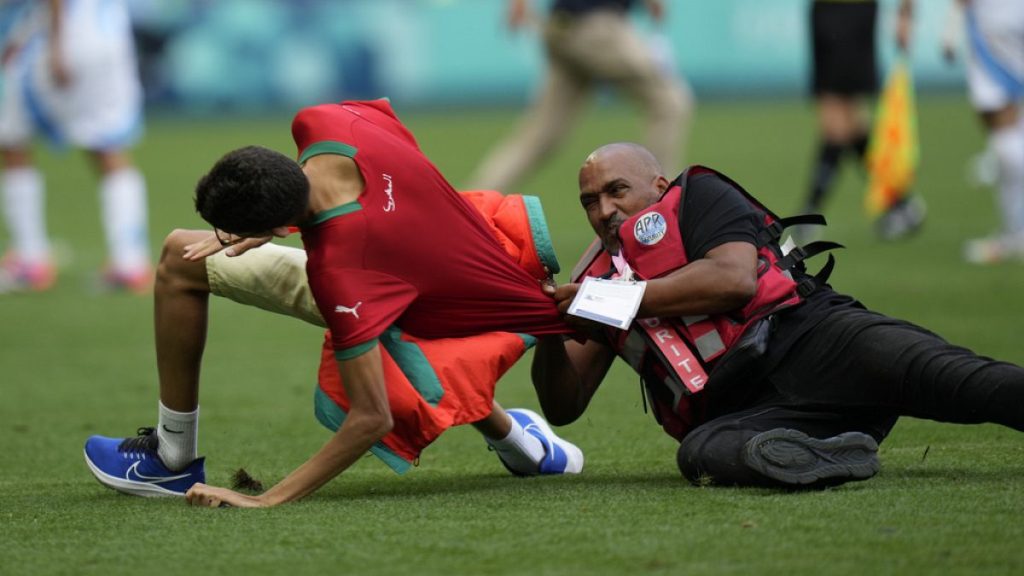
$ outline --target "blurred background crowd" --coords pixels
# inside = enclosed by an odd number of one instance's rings
[[[291,108],[326,101],[387,95],[403,107],[524,103],[543,68],[543,49],[530,30],[516,35],[507,29],[504,1],[451,0],[129,0],[149,103],[153,105],[198,110],[232,110],[277,106]],[[806,94],[810,60],[807,2],[794,0],[729,0],[703,1],[668,0],[663,23],[656,25],[642,10],[633,14],[639,27],[661,37],[660,46],[690,81],[698,96],[790,96]],[[919,89],[957,89],[963,85],[963,71],[942,61],[939,38],[946,26],[949,2],[917,2],[912,57],[914,70]],[[879,12],[879,35],[888,38],[895,23],[895,1],[882,0]],[[892,42],[881,42],[879,55],[886,63],[897,50]]]
[[[97,178],[107,255],[102,284],[145,294],[151,285],[151,249],[167,229],[161,221],[146,227],[165,190],[180,193],[181,183],[155,173],[154,162],[144,157],[169,144],[177,118],[200,119],[209,133],[229,134],[215,123],[236,120],[254,127],[321,102],[388,97],[405,120],[438,111],[466,118],[495,111],[472,142],[461,136],[458,165],[427,151],[456,186],[542,194],[542,189],[567,187],[529,180],[564,146],[586,101],[639,103],[629,131],[602,117],[601,134],[573,147],[570,168],[558,170],[570,183],[583,153],[611,140],[636,139],[650,147],[671,177],[690,163],[714,161],[727,170],[773,171],[779,161],[751,162],[736,154],[725,164],[707,154],[709,139],[694,143],[691,133],[703,105],[739,104],[719,119],[744,118],[735,129],[711,128],[716,140],[752,139],[790,152],[783,168],[808,183],[772,182],[788,194],[779,212],[835,212],[831,191],[843,165],[864,167],[876,97],[895,64],[905,65],[917,94],[951,96],[966,111],[969,45],[959,0],[715,0],[0,0],[0,31],[5,49],[0,124],[6,242],[1,233],[0,291],[48,289],[55,281],[61,257],[49,243],[46,216],[59,222],[61,209],[43,201],[47,188],[68,188],[69,171],[39,169],[39,160],[69,167],[64,156],[52,158],[38,136],[88,152]],[[974,174],[999,189],[996,209],[1003,212],[1002,230],[961,247],[968,262],[990,263],[1024,255],[1023,131],[1012,96],[1010,114],[986,114],[971,98],[983,120],[974,136],[989,129],[991,141],[958,158],[961,164],[977,154]],[[892,240],[915,233],[923,221],[929,192],[913,185],[917,146],[903,147],[910,184],[888,196],[872,214],[879,237]],[[773,114],[765,104],[782,100],[816,105],[792,130],[759,131],[751,114]],[[980,26],[1000,29],[1001,9],[1020,19],[1013,0],[971,0],[987,18]],[[1001,26],[1019,37],[1000,47],[1017,66],[1021,31]],[[55,12],[63,12],[62,48],[51,43]],[[220,147],[195,128],[188,148]],[[138,145],[145,124],[147,136],[138,170],[129,152]],[[192,167],[180,153],[171,160],[191,175],[209,160]],[[509,128],[508,112],[525,110],[517,128]],[[808,132],[802,120],[813,118],[818,130]],[[917,127],[912,120],[901,128],[912,136]],[[69,185],[79,189],[84,180],[76,175]],[[553,206],[555,226],[564,207]],[[274,133],[288,135],[282,122]]]

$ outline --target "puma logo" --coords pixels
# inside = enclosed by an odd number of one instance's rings
[[[361,300],[352,307],[348,307],[341,305],[337,305],[335,309],[335,313],[344,313],[351,314],[357,319],[359,319],[359,315],[357,310],[362,303]]]

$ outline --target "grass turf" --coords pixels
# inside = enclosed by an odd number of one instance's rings
[[[157,570],[170,573],[549,574],[1014,574],[1023,571],[1024,437],[994,425],[958,426],[904,418],[881,448],[883,471],[873,480],[821,492],[789,493],[755,489],[694,488],[682,482],[674,465],[674,444],[642,410],[637,377],[617,366],[582,419],[559,431],[585,449],[588,464],[581,478],[510,478],[471,428],[451,430],[425,452],[419,467],[400,478],[369,457],[305,501],[272,510],[192,510],[178,501],[124,497],[98,486],[84,466],[80,447],[89,434],[123,435],[155,422],[156,394],[150,298],[95,292],[94,277],[104,258],[94,181],[80,155],[39,152],[48,179],[50,230],[63,248],[62,276],[54,292],[0,297],[0,533],[2,574],[110,574]],[[966,103],[959,97],[931,97],[921,101],[922,162],[918,186],[929,203],[929,220],[918,237],[888,245],[875,239],[861,207],[863,178],[852,166],[844,170],[829,210],[829,237],[844,243],[832,284],[878,310],[915,321],[981,353],[1024,364],[1019,342],[1024,264],[970,267],[958,257],[962,239],[986,233],[997,222],[990,191],[974,189],[964,180],[964,161],[985,143]],[[328,436],[312,417],[311,402],[320,333],[316,328],[214,299],[203,375],[201,444],[211,484],[225,484],[240,465],[265,482],[274,483],[311,454]],[[783,215],[800,205],[813,152],[813,112],[802,101],[702,103],[695,125],[688,159],[722,169]],[[153,248],[171,227],[201,227],[189,204],[194,181],[222,152],[254,142],[291,153],[287,117],[217,121],[153,118],[137,158],[149,181]],[[631,109],[595,106],[565,146],[516,191],[541,195],[564,269],[591,238],[575,198],[575,169],[589,150],[610,140],[641,138]],[[456,184],[465,181],[484,151],[515,120],[515,111],[472,110],[403,114],[425,150]],[[536,407],[524,360],[500,383],[497,396],[504,405]]]

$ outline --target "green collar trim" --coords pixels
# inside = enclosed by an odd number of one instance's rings
[[[556,256],[540,199],[535,196],[523,195],[523,200],[525,209],[527,213],[531,232],[535,248],[541,263],[549,270],[552,275],[560,272],[560,265]]]
[[[304,227],[309,227],[317,225],[331,219],[362,210],[362,206],[357,201],[353,201],[321,212],[315,215]]]
[[[301,165],[305,164],[309,159],[315,156],[325,154],[334,154],[354,158],[358,151],[356,147],[343,142],[326,140],[318,142],[312,144],[305,149],[300,156],[299,163]]]

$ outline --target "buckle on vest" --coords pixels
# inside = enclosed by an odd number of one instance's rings
[[[761,230],[756,237],[757,247],[760,248],[780,240],[785,229],[795,225],[826,225],[826,220],[821,214],[803,214],[789,217],[775,219]]]
[[[806,259],[827,251],[839,248],[843,248],[843,245],[834,242],[824,241],[816,241],[804,246],[796,246],[785,256],[777,261],[776,265],[783,270],[788,270]]]
[[[813,276],[806,278],[799,283],[796,289],[797,293],[801,298],[805,298],[819,288],[826,285],[827,281],[830,276],[835,264],[835,258],[829,253],[827,262],[818,273]]]
[[[779,240],[784,232],[785,226],[781,221],[775,220],[769,224],[758,233],[757,242],[757,247],[760,248],[768,245]]]
[[[797,284],[796,291],[800,298],[805,298],[818,289],[820,285],[815,277],[808,277]]]
[[[803,246],[794,246],[784,257],[777,261],[777,265],[784,270],[788,270],[801,262],[808,257],[808,252]]]

